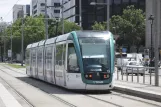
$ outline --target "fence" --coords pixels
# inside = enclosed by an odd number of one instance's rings
[[[141,67],[135,66],[137,67],[120,66],[115,66],[116,69],[114,70],[116,71],[115,74],[115,79],[118,80],[126,81],[131,82],[144,84],[155,85],[155,80],[157,77],[155,75],[155,68],[153,67]],[[159,68],[158,71],[158,79],[160,82],[159,81],[159,86],[161,86],[161,68]]]

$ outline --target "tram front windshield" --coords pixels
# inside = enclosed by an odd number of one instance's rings
[[[79,40],[81,47],[82,56],[83,60],[84,70],[86,72],[109,72],[110,70],[110,40],[106,40],[102,38],[80,38]]]

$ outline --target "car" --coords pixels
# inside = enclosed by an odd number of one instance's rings
[[[132,74],[139,75],[139,73],[142,77],[144,74],[144,69],[145,69],[143,65],[139,62],[135,61],[129,61],[129,62],[126,67],[126,70],[123,71],[123,74],[128,74],[126,75]]]

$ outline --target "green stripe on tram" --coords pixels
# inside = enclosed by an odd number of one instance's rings
[[[76,53],[78,58],[78,62],[80,67],[81,77],[82,77],[82,81],[87,84],[95,84],[99,85],[111,83],[112,81],[113,75],[112,74],[114,69],[113,68],[114,64],[113,66],[113,59],[114,61],[113,56],[114,58],[113,52],[114,54],[113,49],[114,48],[113,41],[113,36],[110,32],[110,43],[111,57],[111,62],[112,60],[111,65],[111,72],[112,70],[110,78],[107,80],[102,80],[103,83],[98,83],[96,82],[102,82],[100,81],[95,82],[97,81],[89,80],[85,79],[84,74],[83,63],[81,54],[80,47],[77,35],[75,31],[74,31],[72,32],[71,33],[73,38],[75,49],[76,47]]]

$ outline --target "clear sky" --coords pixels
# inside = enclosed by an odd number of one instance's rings
[[[30,4],[30,1],[32,0],[0,0],[0,17],[3,17],[3,20],[7,22],[11,22],[12,20],[12,15],[13,11],[11,10],[12,8],[16,3],[17,1],[17,4],[21,4],[25,5],[26,4]]]

